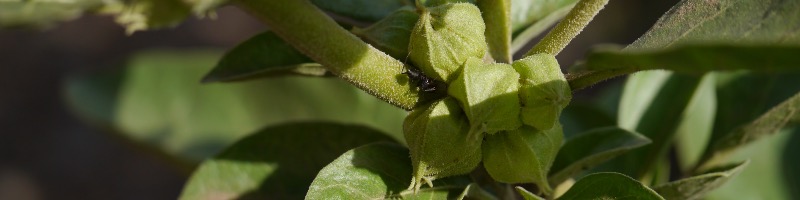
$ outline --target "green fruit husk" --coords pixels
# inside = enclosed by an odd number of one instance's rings
[[[520,76],[520,87],[519,91],[522,108],[520,117],[523,123],[534,127],[541,130],[547,130],[553,127],[558,121],[561,112],[569,103],[572,97],[570,87],[561,70],[557,61],[554,56],[547,54],[535,54],[511,63]]]

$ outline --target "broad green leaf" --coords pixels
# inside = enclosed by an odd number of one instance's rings
[[[559,152],[550,171],[549,182],[554,185],[557,185],[571,177],[575,176],[579,173],[625,153],[633,149],[649,144],[651,141],[647,138],[637,133],[628,131],[617,127],[605,127],[591,130],[568,139]]]
[[[352,32],[367,42],[396,59],[405,61],[408,55],[409,38],[413,28],[416,24],[420,16],[410,7],[404,7],[394,12],[385,18],[366,28],[353,28]]]
[[[579,103],[573,102],[563,110],[559,121],[563,125],[565,138],[570,138],[577,135],[592,129],[597,128],[617,125],[615,118],[613,117],[596,106],[589,103]]]
[[[486,25],[485,35],[489,53],[493,57],[496,62],[505,63],[512,63],[512,52],[510,51],[511,39],[511,7],[512,0],[477,0],[477,5],[481,11],[483,20]]]
[[[159,150],[173,156],[195,162],[212,155],[244,135],[254,132],[267,125],[304,120],[321,120],[365,125],[389,134],[399,141],[403,141],[401,122],[406,115],[405,111],[381,101],[341,80],[298,77],[288,77],[227,84],[201,84],[197,81],[209,70],[220,57],[220,53],[216,51],[149,51],[132,57],[126,72],[122,76],[122,80],[116,79],[119,88],[109,88],[103,85],[82,82],[77,78],[68,82],[67,99],[76,110],[100,113],[85,116],[112,117],[104,119],[97,119],[133,141]],[[86,77],[92,79],[105,79],[102,77]]]
[[[4,0],[0,2],[0,28],[19,26],[34,26],[38,27],[51,25],[57,22],[71,20],[79,17],[85,11],[97,8],[103,5],[103,0],[80,0],[64,1],[42,0]]]
[[[784,181],[791,173],[780,166],[786,157],[784,150],[790,148],[791,140],[794,135],[798,135],[800,131],[794,130],[786,130],[774,136],[755,141],[750,145],[745,146],[735,152],[723,162],[728,163],[740,162],[743,160],[750,160],[748,166],[743,169],[740,174],[717,189],[710,192],[705,199],[712,200],[728,200],[732,199],[741,200],[792,199],[790,195],[791,192],[796,190],[796,187],[792,187]],[[797,151],[788,156],[795,159]],[[797,169],[790,169],[793,171]]]
[[[563,138],[562,128],[558,124],[549,130],[541,131],[529,126],[523,126],[517,130],[500,132],[486,135],[482,146],[484,166],[493,179],[499,182],[510,183],[535,183],[544,194],[552,195],[552,189],[547,179],[548,173],[561,146]]]
[[[620,108],[618,120],[620,127],[637,132],[651,139],[653,143],[641,149],[636,150],[632,153],[622,157],[624,161],[614,162],[618,166],[616,170],[641,179],[648,173],[652,172],[659,158],[666,155],[666,151],[684,118],[692,113],[685,111],[689,103],[697,94],[701,85],[713,85],[713,80],[697,76],[681,74],[673,74],[666,72],[644,72],[631,76],[625,86],[624,93],[620,102]]]
[[[285,42],[272,32],[268,31],[257,35],[241,43],[226,53],[213,69],[203,78],[202,82],[206,83],[210,82],[248,80],[256,78],[297,74],[295,75],[319,76],[330,75],[321,65],[317,64]]]
[[[518,129],[522,124],[519,113],[521,109],[520,103],[520,95],[517,93],[520,88],[520,74],[516,72],[511,65],[498,63],[488,64],[483,63],[480,59],[474,58],[469,58],[459,74],[448,87],[448,94],[459,102],[468,117],[471,128],[471,132],[478,134],[487,133],[491,134],[500,131],[508,131]],[[558,118],[554,117],[551,124]]]
[[[664,199],[651,189],[633,179],[622,174],[610,172],[602,172],[588,175],[577,181],[574,186],[562,196],[558,200],[586,200],[590,199],[595,200],[637,199],[647,200],[656,199],[654,200]]]
[[[525,28],[515,32],[511,44],[511,52],[515,53],[520,50],[532,40],[538,36],[546,30],[550,28],[557,22],[566,16],[569,12],[574,6],[577,1],[575,0],[565,0],[573,2],[553,10],[548,14],[542,18],[529,25]],[[532,1],[530,0],[515,0],[511,2],[513,4],[518,1]]]
[[[711,137],[717,107],[717,103],[715,82],[716,74],[711,73],[707,75],[698,87],[696,92],[687,106],[680,124],[676,131],[674,146],[679,160],[680,168],[685,172],[699,162],[700,158],[709,142]]]
[[[681,199],[686,200],[701,199],[709,192],[720,187],[729,180],[733,178],[741,172],[743,168],[747,165],[749,161],[745,161],[737,164],[734,164],[713,169],[700,175],[690,177],[667,183],[668,184],[659,185],[653,188],[656,192],[667,199]]]
[[[221,153],[202,163],[189,180],[182,193],[180,199],[299,199],[303,197],[317,174],[324,167],[343,153],[353,148],[375,142],[394,142],[391,138],[374,129],[356,125],[344,125],[327,122],[301,122],[278,125],[266,128],[235,143]]]
[[[749,144],[756,140],[775,134],[785,127],[790,126],[794,126],[800,124],[800,93],[798,93],[778,105],[774,107],[751,122],[743,125],[735,129],[730,133],[714,141],[710,147],[709,158],[703,166],[707,167],[714,164],[720,157],[725,157],[733,151],[742,146]]]
[[[800,45],[789,46],[742,45],[721,44],[723,45],[684,45],[672,48],[650,51],[620,51],[613,48],[600,48],[589,54],[586,63],[588,70],[632,69],[636,71],[662,69],[686,73],[700,73],[717,70],[730,70],[745,69],[765,72],[800,71],[800,56]]]
[[[519,186],[518,185],[515,189],[523,198],[525,200],[545,200],[545,199],[534,194],[530,192]]]
[[[129,35],[136,31],[170,27],[175,26],[188,18],[191,14],[191,8],[181,0],[130,0],[132,1],[116,2],[111,4],[104,8],[106,12],[112,13],[116,14],[116,22],[126,27],[126,31]]]
[[[682,0],[669,11],[644,35],[622,51],[626,53],[634,53],[644,51],[656,51],[660,49],[669,48],[679,50],[682,46],[703,45],[727,45],[740,46],[744,45],[765,46],[772,48],[780,48],[780,46],[789,46],[795,48],[800,44],[800,32],[796,31],[800,26],[800,1],[766,0],[721,0],[717,1],[695,0]],[[587,71],[576,73],[570,77],[570,84],[574,89],[582,88],[612,77],[635,72],[635,67],[618,69]],[[726,60],[704,60],[705,56],[715,53],[711,52],[692,53],[696,50],[687,50],[689,56],[674,60],[668,63],[695,61],[701,61],[707,65],[722,62],[729,64]],[[750,67],[732,63],[736,66],[756,69],[760,66],[790,66],[786,63],[776,63],[770,62],[756,63],[763,58],[753,57],[761,54],[739,55],[738,59],[757,64]],[[695,67],[703,69],[694,63],[687,63],[683,68],[689,69]],[[732,67],[730,66],[708,66],[713,68]],[[641,66],[651,68],[656,66]],[[787,61],[785,56],[782,61]]]
[[[414,6],[414,2],[410,0],[311,0],[315,5],[324,10],[332,12],[340,15],[358,20],[362,20],[370,22],[374,22],[384,18],[396,10],[404,6]]]
[[[457,177],[434,182],[434,187],[422,189],[416,193],[410,190],[406,190],[412,175],[412,170],[407,149],[397,145],[378,143],[364,146],[348,151],[321,170],[309,188],[306,199],[436,199],[451,199],[457,197],[470,182],[463,177]]]

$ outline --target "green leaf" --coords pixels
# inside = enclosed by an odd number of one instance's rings
[[[637,133],[628,131],[617,127],[605,127],[591,130],[568,139],[559,152],[550,171],[549,182],[555,186],[581,172],[591,168],[615,157],[623,154],[633,149],[649,144],[651,141],[647,138]]]
[[[407,59],[408,53],[409,39],[413,28],[416,24],[420,16],[410,7],[404,7],[394,12],[385,18],[366,28],[360,28],[354,27],[352,31],[353,33],[382,51],[390,55],[396,59],[403,60]]]
[[[635,180],[622,174],[610,172],[602,172],[588,175],[577,181],[559,200],[584,200],[591,199],[595,200],[636,199],[641,199],[645,200],[654,199],[664,199],[651,189],[647,187]]]
[[[731,156],[726,159],[725,164],[740,162],[743,160],[751,160],[746,168],[742,169],[741,173],[717,189],[710,192],[705,199],[712,200],[751,199],[792,199],[791,192],[797,189],[784,181],[790,174],[790,172],[781,167],[781,163],[786,159],[785,150],[791,147],[793,137],[799,133],[798,128],[794,130],[786,130],[774,136],[755,141],[750,145],[745,146],[734,152]],[[797,156],[796,152],[790,155],[792,159]]]
[[[499,182],[510,183],[535,183],[544,194],[552,195],[552,189],[548,183],[547,176],[562,143],[563,137],[562,129],[559,124],[548,130],[541,131],[529,126],[525,126],[513,131],[507,131],[486,135],[482,146],[484,166],[493,179]]]
[[[18,26],[35,26],[39,27],[52,25],[57,22],[70,20],[78,18],[85,11],[97,8],[103,5],[103,0],[84,0],[62,1],[26,0],[7,0],[5,1],[0,1],[0,28]]]
[[[384,18],[396,10],[406,6],[414,6],[413,1],[407,0],[311,0],[312,3],[324,10],[329,11],[344,16],[359,20],[362,20],[370,22],[374,22]]]
[[[545,200],[545,199],[534,194],[530,192],[519,186],[518,185],[515,189],[523,198],[525,200]]]
[[[717,70],[730,70],[745,69],[766,72],[778,72],[796,70],[800,70],[798,63],[800,52],[800,45],[792,46],[742,45],[720,44],[722,45],[684,45],[673,48],[651,51],[620,51],[614,48],[604,48],[596,49],[587,56],[586,67],[590,70],[609,70],[620,69],[637,71],[662,69],[685,73],[700,73]]]
[[[188,18],[191,14],[191,8],[181,0],[131,0],[133,1],[117,2],[113,3],[107,6],[104,11],[116,14],[116,22],[126,27],[126,31],[129,35],[136,31],[163,28],[175,26]]]
[[[512,29],[515,34],[535,23],[542,21],[550,16],[550,14],[567,7],[572,7],[578,0],[511,0],[511,11]]]
[[[682,46],[701,45],[731,45],[738,46],[747,45],[780,47],[781,46],[795,46],[800,45],[800,32],[795,31],[800,27],[800,11],[800,2],[796,1],[768,0],[723,0],[717,1],[695,0],[682,0],[669,11],[646,33],[622,52],[629,53],[634,53],[642,51],[656,51],[660,49],[669,48],[679,50]],[[592,71],[583,71],[570,76],[570,85],[575,89],[582,88],[603,80],[613,77],[634,72],[636,68],[626,68]],[[766,64],[754,62],[761,59],[752,58],[748,55],[737,57],[741,59],[751,59],[746,63],[754,63],[760,66]],[[681,57],[680,61],[672,61],[667,63],[675,63],[702,59],[704,58]],[[728,62],[719,59],[715,60],[704,60],[703,63]],[[767,66],[780,64],[778,63],[766,62]],[[745,67],[734,62],[735,66]],[[682,66],[688,69],[695,66]],[[718,68],[727,66],[712,66]],[[788,65],[781,62],[781,66]],[[702,52],[707,55],[712,53]],[[693,49],[687,52],[695,52]],[[754,65],[747,68],[755,68]]]
[[[348,151],[321,170],[309,188],[306,199],[426,199],[449,199],[458,196],[469,183],[463,176],[434,182],[435,187],[422,189],[416,193],[410,190],[406,190],[412,175],[411,163],[408,157],[408,151],[403,147],[390,144],[381,143],[367,145]]]
[[[563,125],[565,137],[570,138],[592,129],[610,126],[616,126],[617,124],[615,117],[592,104],[583,102],[573,102],[563,110],[559,121]]]
[[[577,0],[566,0],[572,2],[554,10],[553,10],[548,14],[520,31],[515,31],[511,44],[511,52],[514,53],[518,52],[520,50],[532,40],[538,36],[546,30],[550,28],[557,22],[566,16],[571,10],[574,6]],[[511,3],[513,4],[518,1],[532,1],[530,0],[515,0]],[[514,12],[513,8],[511,12]]]
[[[373,142],[393,142],[391,138],[374,129],[355,125],[341,125],[336,123],[322,122],[303,122],[278,125],[266,128],[235,143],[221,153],[202,163],[189,180],[182,193],[180,199],[298,199],[304,196],[316,174],[328,164],[343,153],[353,148]]]
[[[213,69],[203,78],[202,82],[231,81],[248,80],[257,78],[278,76],[295,74],[296,75],[319,76],[331,75],[321,65],[317,64],[285,42],[272,32],[268,31],[257,35],[241,43],[225,54]]]
[[[782,155],[780,161],[782,167],[780,172],[774,172],[781,174],[783,181],[780,182],[776,181],[779,185],[783,185],[787,188],[800,188],[800,174],[796,169],[800,168],[800,160],[794,159],[796,155],[800,154],[800,128],[795,127],[791,134],[786,141],[786,145],[783,149]],[[787,199],[796,199],[800,198],[800,191],[793,189],[788,189],[789,197],[791,197]]]
[[[498,63],[490,64],[484,64],[480,59],[474,58],[469,58],[464,65],[458,77],[454,78],[447,91],[449,95],[459,101],[466,114],[469,119],[469,124],[472,126],[470,131],[476,134],[489,133],[491,134],[500,131],[508,131],[518,129],[522,124],[519,113],[521,109],[520,104],[520,96],[518,93],[520,82],[520,74],[516,72],[511,65]]]
[[[507,63],[512,63],[512,53],[510,50],[511,40],[511,12],[510,14],[512,0],[480,0],[476,2],[478,7],[480,8],[483,20],[486,25],[485,37],[488,44],[488,49],[490,54],[496,62]]]
[[[73,78],[68,82],[67,99],[76,110],[101,114],[81,115],[91,117],[96,116],[109,118],[96,120],[106,124],[136,143],[143,144],[173,156],[195,162],[212,155],[244,135],[254,132],[267,125],[303,120],[319,120],[366,125],[388,133],[399,141],[403,141],[401,121],[407,115],[405,111],[381,101],[341,80],[298,77],[288,77],[227,84],[199,84],[197,80],[214,65],[221,55],[216,51],[148,51],[132,57],[126,72],[118,79],[109,77],[120,86],[111,89],[108,81],[93,83],[81,83],[81,78]],[[107,79],[90,76],[86,79]]]
[[[710,140],[713,129],[717,106],[716,88],[714,83],[716,79],[716,74],[711,73],[706,76],[687,106],[680,124],[675,133],[675,141],[673,144],[679,160],[678,164],[682,171],[688,171],[699,162],[704,151]]]
[[[652,189],[667,199],[686,199],[684,200],[701,199],[709,192],[720,187],[722,185],[740,173],[745,166],[750,162],[747,161],[736,164],[734,164],[713,169],[700,175],[682,179],[657,186]]]
[[[693,113],[685,111],[692,99],[700,92],[699,88],[713,86],[714,82],[709,76],[702,77],[658,71],[639,73],[630,77],[626,83],[621,101],[618,120],[620,127],[640,133],[652,140],[654,143],[623,157],[625,161],[615,162],[618,166],[617,170],[638,178],[643,178],[649,173],[653,171],[657,160],[665,154],[684,118]]]
[[[796,94],[768,111],[753,121],[735,129],[730,133],[719,139],[714,141],[708,152],[708,156],[704,164],[700,168],[712,166],[720,159],[740,147],[762,138],[773,135],[785,127],[792,126],[800,124],[800,92]]]

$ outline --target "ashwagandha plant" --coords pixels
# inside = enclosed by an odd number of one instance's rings
[[[270,30],[249,39],[225,54],[203,82],[226,82],[288,76],[337,77],[379,99],[409,112],[402,122],[402,136],[384,133],[374,127],[327,121],[306,121],[270,126],[237,142],[198,166],[181,194],[181,199],[297,199],[566,199],[700,199],[738,174],[749,162],[728,159],[738,148],[800,124],[800,76],[790,73],[800,70],[800,1],[758,0],[683,0],[662,16],[650,30],[625,48],[600,46],[563,73],[555,57],[602,9],[609,0],[207,0],[53,1],[20,1],[0,2],[4,17],[0,21],[6,25],[47,21],[73,15],[86,9],[112,14],[132,32],[176,24],[192,13],[204,16],[220,5],[234,4],[267,24]],[[592,106],[571,102],[572,94],[606,79],[633,73],[624,85],[616,121]],[[511,56],[554,23],[559,22],[518,60]],[[332,118],[346,118],[361,105],[357,102],[343,106]],[[31,17],[23,13],[25,9],[48,13]],[[383,119],[375,113],[363,120]]]

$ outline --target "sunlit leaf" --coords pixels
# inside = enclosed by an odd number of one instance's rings
[[[298,199],[303,197],[317,173],[330,162],[343,153],[353,148],[373,142],[392,142],[392,139],[376,130],[367,127],[323,122],[303,122],[278,125],[266,128],[235,143],[221,153],[202,163],[189,180],[179,199]]]
[[[743,162],[710,170],[699,175],[686,178],[660,185],[652,189],[667,199],[676,199],[689,200],[702,198],[709,192],[718,188],[729,180],[733,178],[741,172],[744,167],[748,165],[748,161]]]

